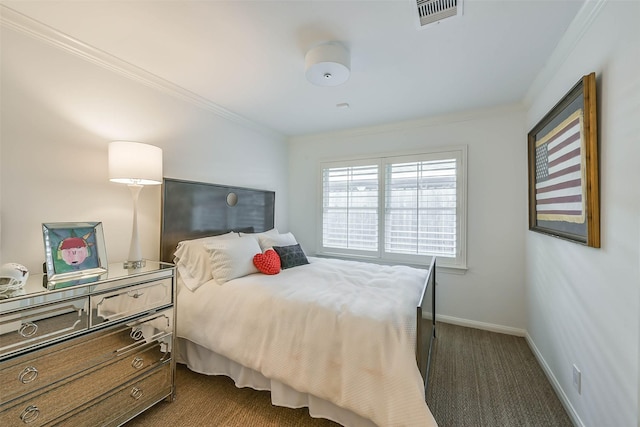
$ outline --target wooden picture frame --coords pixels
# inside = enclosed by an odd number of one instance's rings
[[[596,96],[596,81],[595,72],[581,78],[577,83],[544,117],[528,134],[529,219],[529,229],[538,232],[596,248],[600,248],[600,212]]]
[[[68,223],[48,223],[42,224],[43,236],[45,251],[47,280],[51,283],[67,281],[102,274],[107,271],[107,261],[102,226],[102,222],[70,222]]]

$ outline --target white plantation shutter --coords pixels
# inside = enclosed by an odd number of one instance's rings
[[[455,257],[457,250],[457,225],[456,158],[428,161],[418,161],[386,164],[385,219],[385,253],[431,255],[449,257]]]
[[[439,265],[445,267],[466,268],[466,146],[447,151],[435,151],[430,153],[322,163],[322,227],[319,253],[336,255],[376,257],[380,259],[427,265],[431,256],[439,256]]]
[[[322,169],[323,191],[323,220],[322,243],[323,247],[343,249],[355,251],[378,251],[378,218],[379,168],[378,164],[365,164],[367,165],[326,167]]]

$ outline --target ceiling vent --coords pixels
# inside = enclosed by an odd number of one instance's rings
[[[462,15],[463,0],[417,0],[417,4],[420,21],[420,25],[423,27],[432,24],[437,23],[441,20],[459,15]]]

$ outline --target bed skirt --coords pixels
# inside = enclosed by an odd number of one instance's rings
[[[328,419],[347,427],[377,427],[374,423],[348,410],[341,408],[330,402],[307,393],[301,393],[278,381],[267,378],[259,372],[241,365],[227,358],[183,338],[176,338],[176,362],[184,364],[192,371],[207,375],[222,375],[232,378],[237,388],[248,387],[257,390],[270,391],[272,405],[296,409],[298,408],[307,407],[311,417]]]

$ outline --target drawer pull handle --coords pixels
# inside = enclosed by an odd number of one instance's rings
[[[37,406],[31,405],[30,405],[21,413],[20,418],[23,422],[23,423],[28,424],[33,422],[36,421],[39,416],[40,412],[40,411]]]
[[[35,323],[29,322],[27,322],[22,324],[18,331],[21,336],[26,338],[32,336],[37,333],[38,327]]]
[[[135,387],[131,390],[130,395],[130,396],[136,400],[139,400],[143,395],[143,391],[140,389],[136,387]]]
[[[25,367],[23,371],[19,374],[19,381],[23,384],[27,384],[35,380],[38,376],[38,371],[35,367],[31,366],[27,366],[29,367]]]
[[[130,337],[136,341],[138,341],[145,337],[141,329],[137,328],[132,328],[132,330],[130,333]]]
[[[135,357],[132,362],[131,364],[134,369],[140,369],[144,366],[144,362],[143,358],[139,357]]]
[[[144,292],[136,292],[136,293],[132,295],[128,295],[134,298],[135,299],[139,298],[140,296],[144,295]]]

